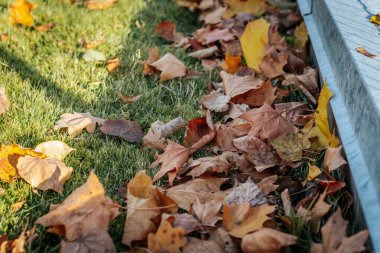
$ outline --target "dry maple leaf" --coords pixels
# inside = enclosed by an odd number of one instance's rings
[[[70,147],[65,143],[61,141],[49,141],[41,143],[36,146],[35,151],[45,154],[47,157],[51,158],[55,158],[61,161],[63,161],[66,156],[72,152],[76,150],[76,149]]]
[[[32,18],[31,13],[36,7],[37,9],[37,5],[33,3],[31,3],[25,0],[15,0],[10,6],[8,11],[9,15],[9,20],[11,24],[18,24],[23,25],[28,27],[32,27],[34,25],[33,16]]]
[[[157,70],[149,64],[153,64],[151,63],[158,61],[160,57],[159,56],[159,52],[157,47],[155,47],[149,49],[149,56],[148,60],[144,61],[141,61],[140,64],[142,64],[144,66],[144,70],[143,71],[144,75],[152,75],[160,71]]]
[[[84,6],[88,9],[95,10],[104,9],[108,8],[112,6],[116,3],[117,0],[84,0]]]
[[[152,66],[161,71],[160,80],[161,81],[171,80],[172,79],[178,77],[183,77],[187,75],[188,71],[185,65],[173,55],[170,53],[168,53],[160,59],[150,64]]]
[[[229,8],[227,10],[222,17],[226,18],[230,18],[239,13],[248,13],[253,14],[256,16],[260,16],[265,12],[266,6],[266,1],[264,0],[251,0],[247,1],[243,0],[227,0],[225,1]]]
[[[229,96],[225,96],[223,93],[219,92],[215,92],[208,95],[203,96],[201,100],[202,105],[206,108],[211,111],[220,112],[224,112],[228,110],[228,104],[231,98]]]
[[[195,201],[197,197],[201,202],[208,201],[215,199],[223,201],[226,193],[221,191],[220,188],[221,185],[228,180],[227,178],[206,177],[202,178],[198,178],[168,189],[167,192],[167,196],[173,199],[177,202],[179,207],[189,212],[192,205]]]
[[[293,124],[283,117],[279,113],[272,109],[271,105],[265,104],[263,106],[257,109],[253,109],[245,113],[239,117],[251,123],[252,127],[250,131],[249,135],[254,135],[258,134],[261,130],[264,137],[270,140],[275,139],[285,133],[292,132],[296,132],[297,128]]]
[[[117,91],[117,95],[122,102],[125,103],[131,104],[137,102],[141,97],[141,95],[133,96],[126,96],[121,93],[121,91]]]
[[[347,164],[346,160],[343,158],[342,153],[342,146],[340,146],[336,148],[330,147],[327,148],[324,159],[324,166],[327,168],[329,172],[333,171],[337,169],[343,165]]]
[[[120,65],[121,63],[119,58],[114,58],[116,59],[111,59],[107,61],[107,63],[106,67],[108,72],[111,73],[115,72]]]
[[[84,128],[90,133],[94,132],[96,127],[96,123],[101,125],[104,121],[104,119],[94,117],[89,113],[76,113],[72,114],[70,113],[66,113],[62,115],[61,114],[61,119],[57,122],[54,128],[56,130],[63,129],[67,129],[69,135],[76,136],[80,134]]]
[[[199,59],[209,58],[210,57],[214,55],[219,49],[217,46],[213,46],[205,49],[201,49],[193,52],[188,55],[190,56]]]
[[[371,54],[373,53],[368,52],[368,50],[363,47],[357,47],[356,50],[358,52],[361,54],[370,58],[377,58],[377,55],[375,54]]]
[[[248,23],[243,34],[240,38],[241,43],[243,52],[248,66],[256,71],[260,71],[260,67],[259,67],[263,60],[265,55],[265,46],[268,42],[269,23],[263,18],[260,19],[256,20]]]
[[[113,136],[117,136],[121,138],[130,142],[133,142],[140,143],[142,139],[143,134],[141,129],[138,123],[134,121],[131,121],[123,119],[109,119],[105,121],[101,125],[100,129],[104,134]]]
[[[190,147],[194,144],[198,142],[203,136],[208,135],[212,130],[213,132],[213,126],[211,120],[211,114],[206,112],[206,116],[202,117],[195,118],[189,121],[187,125],[185,134],[184,138],[184,142],[183,142],[185,146]]]
[[[194,216],[187,213],[183,213],[179,214],[178,213],[174,214],[168,214],[164,213],[162,214],[161,223],[168,220],[172,225],[174,227],[180,227],[184,229],[186,234],[188,234],[195,231],[201,227],[201,224]]]
[[[180,168],[185,164],[188,159],[189,155],[189,149],[183,146],[170,140],[163,154],[159,155],[156,161],[151,164],[150,168],[157,167],[161,162],[161,167],[159,171],[154,175],[153,181],[157,181],[161,178],[167,173],[169,177],[169,183],[172,185],[175,178]]]
[[[224,249],[223,245],[214,240],[201,240],[197,238],[191,237],[187,237],[188,242],[183,248],[182,252],[187,253],[192,253],[196,252],[201,253],[199,252],[206,253],[218,253],[225,252]]]
[[[275,206],[270,206],[266,204],[256,207],[250,207],[250,203],[244,203],[239,205],[237,204],[230,207],[228,205],[224,205],[223,210],[223,226],[233,237],[242,238],[249,233],[259,229],[263,227],[263,223],[269,219],[268,215],[275,211]]]
[[[65,199],[61,204],[51,206],[49,213],[39,218],[35,223],[48,227],[53,227],[49,230],[53,232],[64,231],[65,238],[61,245],[61,252],[67,253],[82,252],[116,252],[116,249],[111,238],[107,232],[110,221],[114,219],[118,214],[118,208],[115,207],[112,200],[108,197],[106,197],[103,187],[92,170],[85,184],[78,188]]]
[[[242,61],[242,58],[240,54],[236,56],[232,55],[228,50],[225,57],[225,60],[222,66],[223,69],[227,72],[231,74],[232,74],[236,73],[241,65]]]
[[[36,29],[37,31],[42,32],[46,32],[54,28],[55,26],[55,24],[53,23],[45,23],[47,24],[37,26]]]
[[[258,172],[261,172],[268,168],[272,167],[279,163],[279,159],[274,149],[269,145],[262,141],[258,138],[253,136],[245,136],[235,139],[233,142],[235,147],[242,151],[246,152],[248,160],[255,165],[255,167]]]
[[[215,127],[216,135],[213,143],[219,147],[221,151],[238,151],[238,150],[233,143],[234,139],[235,139],[242,136],[247,135],[251,128],[251,124],[247,124],[232,126],[230,127],[223,124],[216,124]]]
[[[9,103],[8,99],[5,92],[5,88],[1,86],[0,87],[0,115],[6,113],[9,109],[10,104]]]
[[[67,166],[62,162],[54,158],[48,158],[42,159],[38,157],[24,156],[26,157],[19,157],[17,165],[19,175],[34,188],[42,190],[46,190],[51,189],[61,194],[63,190],[63,185],[70,177],[74,168]]]
[[[6,182],[10,182],[17,174],[17,163],[19,158],[25,156],[30,156],[43,158],[47,157],[43,154],[35,151],[31,149],[24,148],[16,144],[11,144],[13,145],[2,145],[0,151],[0,180],[2,180]]]
[[[232,155],[227,152],[219,156],[211,157],[206,157],[191,161],[186,167],[190,171],[185,174],[193,177],[191,178],[195,178],[201,176],[206,173],[223,173],[228,174],[229,169],[233,166],[232,165],[228,160],[231,156]]]
[[[308,107],[308,105],[304,103],[298,102],[290,102],[286,103],[277,103],[274,105],[277,112],[281,114],[292,123],[299,126],[303,126],[306,124],[310,117],[304,114],[306,114]]]
[[[264,196],[266,196],[271,192],[275,191],[280,186],[275,184],[278,178],[277,174],[272,176],[266,177],[263,179],[258,183],[257,182],[257,187],[260,189]]]
[[[222,201],[218,200],[215,199],[206,201],[203,203],[197,198],[192,206],[192,210],[195,215],[201,223],[201,225],[214,227],[219,220],[221,220],[221,218],[219,214],[219,212],[222,206]]]
[[[314,95],[318,93],[319,91],[319,79],[318,81],[319,75],[318,70],[314,69],[310,67],[307,67],[302,74],[298,75],[290,74],[285,74],[284,76],[285,80],[283,81],[283,85],[288,86],[288,85],[297,84],[302,90],[302,86],[304,86],[307,91],[307,93],[303,91],[306,96],[308,92],[309,92]],[[315,97],[314,99],[313,95],[311,99],[308,95],[308,97],[314,104]]]
[[[312,244],[310,253],[350,253],[361,252],[365,250],[364,244],[367,240],[368,236],[368,231],[366,230],[360,232],[350,237],[346,237],[346,231],[348,222],[343,219],[341,214],[341,210],[339,208],[329,219],[327,223],[323,226],[321,230],[322,238],[322,244]]]
[[[196,39],[200,41],[203,45],[207,45],[214,42],[221,41],[230,41],[234,39],[235,35],[228,28],[222,29],[216,29],[212,30],[209,28],[205,29],[202,29],[198,30],[194,36]]]
[[[176,25],[174,22],[168,21],[163,21],[159,23],[158,23],[155,29],[157,34],[162,38],[168,41],[176,42],[180,42],[184,37],[185,36],[181,33],[176,32]]]
[[[224,91],[225,89],[225,94],[231,98],[233,98],[237,96],[245,93],[251,90],[260,88],[261,82],[262,81],[258,79],[253,76],[244,76],[242,77],[238,76],[229,74],[223,70],[220,74],[220,75],[223,81]]]
[[[27,243],[30,243],[38,236],[35,231],[36,226],[33,226],[30,230],[26,231],[26,227],[25,226],[19,237],[13,240],[8,240],[7,236],[0,236],[0,252],[3,253],[11,253],[9,252],[16,253],[22,253],[26,252],[25,249]]]
[[[271,144],[281,158],[282,159],[288,162],[294,161],[298,161],[302,159],[302,154],[303,150],[309,148],[311,144],[307,138],[304,138],[303,134],[299,133],[289,132],[290,133],[286,133],[271,141]]]
[[[239,104],[246,104],[250,106],[256,107],[260,107],[264,104],[272,105],[273,101],[278,97],[275,95],[277,88],[273,87],[270,80],[264,82],[259,86],[255,89],[253,89],[232,99],[231,100],[232,103]]]
[[[282,248],[295,244],[297,240],[297,236],[292,235],[281,232],[274,229],[268,228],[261,228],[261,229],[251,234],[245,236],[242,241],[241,248],[244,253],[280,253]]]
[[[149,234],[148,239],[148,247],[151,252],[156,253],[164,252],[169,253],[179,253],[181,252],[180,248],[186,245],[187,242],[184,229],[178,227],[174,229],[169,222],[166,221],[161,224],[159,228],[155,234]]]
[[[227,195],[225,199],[225,203],[230,206],[237,204],[250,203],[251,207],[255,207],[259,206],[263,204],[267,204],[268,202],[258,186],[253,182],[249,179],[244,183],[239,185],[235,188]]]

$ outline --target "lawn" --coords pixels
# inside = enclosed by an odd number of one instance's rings
[[[215,79],[216,73],[203,70],[198,62],[187,57],[183,49],[173,49],[155,36],[154,29],[157,22],[164,20],[175,20],[179,30],[188,33],[200,26],[195,15],[187,10],[176,6],[172,0],[121,0],[112,8],[101,11],[92,11],[58,0],[45,1],[37,0],[38,8],[33,12],[37,25],[51,22],[56,25],[52,30],[45,33],[30,29],[10,27],[7,21],[7,1],[0,0],[0,34],[8,33],[12,39],[0,43],[0,84],[5,87],[11,106],[10,112],[0,117],[0,143],[5,144],[17,143],[25,147],[33,148],[41,142],[52,140],[60,140],[77,149],[64,162],[75,169],[71,178],[65,185],[64,193],[60,195],[51,191],[33,191],[31,186],[21,180],[16,180],[10,184],[0,183],[0,187],[5,189],[5,194],[0,196],[0,234],[6,233],[12,238],[18,236],[24,226],[32,227],[35,220],[48,212],[50,204],[62,202],[65,198],[86,180],[90,171],[94,169],[112,200],[119,200],[117,192],[119,186],[133,177],[136,171],[147,168],[154,158],[155,152],[138,145],[103,135],[99,131],[94,134],[83,133],[78,138],[73,138],[64,133],[53,130],[55,122],[66,112],[89,112],[95,116],[103,118],[123,118],[139,121],[145,133],[152,122],[158,119],[165,121],[180,116],[187,120],[202,114],[199,108],[199,100],[206,90],[208,80]],[[196,79],[178,79],[160,84],[155,77],[147,78],[142,75],[141,67],[137,62],[147,58],[149,47],[158,46],[161,54],[171,51],[192,70],[204,71],[203,77]],[[88,41],[104,38],[104,43],[97,48],[109,59],[119,57],[123,65],[113,74],[109,74],[103,64],[85,62],[81,57],[85,51],[80,45],[80,40],[83,36]],[[36,239],[33,248],[33,252],[56,252],[59,248],[59,237],[42,233],[42,227],[38,227],[40,237]],[[124,225],[125,215],[121,215],[111,224],[110,233],[119,250],[124,249],[120,243]],[[128,105],[122,103],[115,93],[120,90],[124,95],[142,95],[141,99],[136,103]],[[25,201],[23,207],[15,212],[11,210],[11,205],[21,200]]]

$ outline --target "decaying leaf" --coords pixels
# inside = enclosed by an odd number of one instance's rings
[[[28,156],[44,158],[47,157],[43,154],[35,151],[31,149],[25,148],[22,147],[16,144],[11,144],[13,145],[2,145],[0,151],[0,180],[2,180],[6,182],[10,182],[17,174],[17,163],[19,158],[24,156]]]
[[[217,222],[222,219],[220,218],[219,212],[222,206],[222,201],[218,200],[215,199],[206,201],[203,203],[197,198],[192,206],[192,210],[202,225],[207,226],[211,226],[211,227],[215,226]]]
[[[266,198],[256,184],[249,179],[248,181],[238,186],[231,191],[225,198],[225,203],[230,206],[237,204],[239,205],[245,203],[249,203],[251,207],[255,207],[259,206],[263,204],[267,204],[268,202]]]
[[[159,56],[159,52],[157,47],[155,47],[149,49],[149,56],[148,60],[139,62],[144,66],[144,68],[143,73],[146,75],[150,75],[154,74],[158,72],[158,70],[152,66],[150,65],[154,62],[158,61],[160,57]]]
[[[106,67],[108,72],[111,73],[115,72],[120,65],[121,63],[119,58],[114,58],[116,59],[111,59],[107,61],[107,65]]]
[[[11,210],[14,212],[16,212],[21,209],[24,204],[24,200],[20,200],[22,201],[19,201],[15,203],[14,202],[11,206]]]
[[[0,236],[0,252],[3,253],[22,253],[26,252],[26,247],[29,240],[29,243],[38,236],[35,231],[37,227],[33,226],[34,227],[27,231],[25,226],[19,237],[13,240],[9,240],[6,235],[4,236]]]
[[[63,190],[63,185],[70,177],[72,173],[73,168],[67,166],[62,162],[55,158],[47,158],[43,159],[38,157],[27,156],[23,157],[19,157],[17,165],[19,175],[34,188],[42,190],[46,190],[51,189],[61,194]]]
[[[185,236],[185,232],[182,228],[176,227],[178,228],[173,228],[169,222],[165,220],[160,226],[155,234],[149,234],[148,239],[148,247],[151,252],[156,253],[164,252],[171,253],[179,253],[181,252],[180,248],[186,245],[187,241]]]
[[[198,117],[193,119],[188,122],[184,138],[184,142],[183,142],[185,146],[190,147],[196,143],[204,136],[210,134],[211,131],[213,131],[213,124],[211,118],[211,114],[206,112],[206,116],[202,117]]]
[[[141,128],[137,122],[123,119],[109,119],[105,121],[101,125],[100,129],[104,134],[113,136],[117,136],[121,138],[130,142],[133,142],[140,143],[142,139],[143,134]]]
[[[324,159],[324,166],[327,168],[329,172],[333,171],[337,169],[343,165],[347,164],[346,160],[343,158],[342,153],[342,146],[340,146],[336,148],[330,147],[327,148]]]
[[[270,206],[266,204],[261,205],[257,207],[250,207],[250,203],[244,203],[240,205],[236,204],[230,207],[228,205],[224,205],[223,210],[223,223],[224,227],[233,237],[242,238],[249,233],[259,229],[263,227],[263,223],[269,219],[268,215],[275,211],[275,206]]]
[[[25,0],[15,0],[10,6],[9,11],[8,9],[9,16],[9,20],[11,24],[18,24],[23,25],[28,27],[32,27],[34,25],[33,16],[32,18],[31,13],[36,7],[37,9],[37,5],[33,3],[31,3]]]
[[[261,229],[253,233],[247,235],[243,237],[242,244],[242,249],[244,253],[274,253],[281,252],[281,248],[295,244],[297,240],[297,236],[292,235],[281,232],[274,229],[268,228],[261,228]]]
[[[212,157],[206,157],[191,161],[187,166],[187,169],[190,171],[186,174],[195,178],[201,176],[206,173],[223,173],[228,174],[228,172],[231,167],[232,166],[228,160],[230,154],[228,153],[221,154],[223,155]]]
[[[181,33],[176,32],[176,25],[174,22],[168,21],[163,21],[159,23],[158,23],[155,30],[156,30],[156,33],[162,38],[168,41],[177,42],[184,38],[184,35]]]
[[[187,75],[188,71],[185,65],[173,55],[170,53],[168,53],[160,59],[156,61],[151,64],[150,65],[161,71],[160,80],[161,81],[171,80],[172,79],[178,77],[183,77]]]
[[[229,98],[233,98],[237,96],[245,93],[251,90],[259,88],[261,84],[261,80],[258,79],[253,76],[247,76],[241,77],[234,75],[228,74],[227,72],[223,71],[220,74],[221,78],[222,77],[224,89],[225,91],[225,95],[231,97]]]
[[[223,17],[226,18],[230,18],[235,15],[239,13],[249,13],[258,16],[262,15],[265,11],[266,5],[266,1],[264,0],[251,0],[247,1],[243,0],[227,0],[225,1],[228,6],[228,10],[224,13]]]
[[[56,130],[63,129],[67,129],[69,135],[75,136],[79,135],[82,131],[84,129],[86,129],[89,133],[93,133],[95,131],[96,125],[97,124],[101,125],[104,121],[104,119],[94,117],[89,113],[66,113],[62,115],[61,114],[61,119],[57,122],[54,128]]]
[[[219,253],[224,252],[224,248],[217,241],[213,240],[201,240],[194,237],[189,237],[188,239],[188,243],[183,247],[183,251],[181,252],[188,253],[200,252],[207,253]]]
[[[45,154],[47,157],[51,158],[55,158],[61,161],[63,161],[66,156],[72,152],[76,150],[76,149],[70,147],[65,143],[61,141],[49,141],[41,143],[36,146],[35,151]]]
[[[208,48],[195,51],[189,54],[189,56],[199,59],[209,58],[209,57],[213,56],[215,52],[219,50],[217,46],[213,46]]]
[[[131,104],[137,102],[141,97],[141,95],[133,96],[126,96],[121,93],[121,91],[117,91],[117,95],[123,103],[126,103]]]
[[[367,240],[368,236],[368,231],[366,230],[360,232],[350,237],[346,237],[346,231],[348,222],[344,220],[341,214],[341,210],[339,208],[329,219],[327,223],[323,226],[321,230],[322,236],[322,244],[312,244],[310,253],[337,253],[335,252],[343,253],[341,252],[350,253],[361,252],[365,250],[364,244]]]
[[[9,109],[10,104],[5,92],[5,88],[1,86],[0,87],[0,115],[6,113]]]
[[[264,75],[270,78],[274,78],[282,75],[285,73],[284,68],[286,64],[287,66],[289,59],[289,53],[287,52],[287,48],[282,46],[277,45],[273,45],[271,46],[267,46],[263,60],[263,61],[260,65],[260,69]]]
[[[88,9],[95,10],[104,9],[108,8],[112,6],[116,3],[117,0],[85,0],[84,2],[84,6]]]
[[[241,43],[243,52],[248,66],[256,71],[261,72],[260,67],[259,67],[263,60],[265,55],[265,46],[268,42],[269,23],[262,18],[248,23],[243,34],[240,38]]]
[[[308,108],[308,105],[304,103],[298,102],[290,102],[288,103],[279,103],[275,104],[275,110],[279,113],[281,114],[292,123],[298,126],[304,126],[310,118],[306,113]]]
[[[266,177],[263,179],[258,183],[257,182],[257,186],[261,191],[264,195],[265,196],[266,196],[270,193],[278,189],[278,188],[280,186],[275,184],[278,178],[277,174],[272,176]]]
[[[298,161],[302,159],[302,151],[305,149],[309,148],[311,144],[310,143],[308,139],[304,138],[303,134],[299,133],[290,132],[282,135],[276,139],[272,140],[271,143],[273,147],[277,152],[280,157],[284,160],[288,162],[293,161]]]
[[[296,39],[295,40],[295,47],[299,49],[304,48],[308,40],[308,32],[306,26],[304,22],[302,22],[296,29],[294,35]]]
[[[107,232],[110,221],[114,219],[118,214],[118,208],[116,208],[110,198],[105,196],[104,190],[93,170],[89,176],[86,183],[79,187],[71,194],[61,204],[52,206],[49,213],[39,218],[36,223],[47,227],[51,227],[49,231],[56,232],[63,231],[64,239],[61,244],[61,252],[65,253],[84,252],[116,252],[116,249],[111,238]]]
[[[357,46],[356,51],[370,58],[375,58],[378,56],[375,54],[371,54],[373,53],[368,52],[368,50],[363,47],[358,47]]]
[[[228,110],[228,104],[231,98],[228,96],[223,95],[223,93],[218,92],[214,92],[214,93],[207,95],[203,96],[202,99],[202,105],[206,108],[211,111],[219,112],[223,112]]]
[[[36,29],[37,31],[42,32],[46,32],[54,28],[55,26],[55,24],[53,23],[45,23],[47,24],[37,26]]]
[[[175,178],[179,170],[188,159],[190,153],[189,149],[170,140],[163,154],[159,155],[156,161],[149,166],[152,168],[157,167],[161,162],[161,167],[159,171],[155,175],[153,179],[155,181],[160,179],[167,173],[169,177],[169,183],[172,185]]]

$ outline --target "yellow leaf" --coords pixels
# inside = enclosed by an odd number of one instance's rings
[[[252,68],[258,72],[261,72],[260,67],[259,67],[263,60],[265,55],[265,46],[268,42],[268,33],[270,25],[265,19],[262,18],[251,22],[247,25],[243,34],[240,39],[241,44],[242,48],[248,67]]]
[[[339,147],[339,139],[334,135],[330,132],[330,128],[328,120],[328,105],[331,95],[332,97],[332,92],[328,89],[326,81],[325,82],[320,94],[318,101],[318,105],[317,110],[315,114],[315,122],[316,126],[315,127],[316,135],[318,138],[318,143],[323,147],[331,146],[332,147]]]
[[[228,6],[229,7],[225,12],[223,15],[224,18],[230,18],[237,14],[238,13],[248,13],[253,14],[257,16],[261,16],[265,11],[266,7],[266,1],[264,0],[226,0],[225,2]]]
[[[20,24],[25,26],[30,27],[34,25],[33,18],[31,15],[32,10],[34,10],[37,6],[36,4],[28,2],[25,0],[15,0],[15,2],[11,4],[11,5],[8,11],[9,15],[9,20],[11,24]]]
[[[370,18],[370,22],[379,26],[380,26],[380,15],[378,14],[379,15],[375,15]]]
[[[295,40],[295,47],[297,48],[301,48],[305,47],[306,44],[308,40],[308,32],[306,26],[304,22],[302,22],[296,29],[294,35],[296,39]]]
[[[307,180],[310,181],[312,180],[321,174],[322,172],[317,166],[313,166],[309,164],[308,174],[307,176]]]
[[[11,144],[13,145],[2,145],[0,151],[0,180],[4,181],[9,182],[16,176],[17,172],[17,166],[18,158],[24,156],[28,155],[34,157],[38,157],[43,158],[47,157],[44,154],[37,152],[31,149],[24,148],[16,144]]]

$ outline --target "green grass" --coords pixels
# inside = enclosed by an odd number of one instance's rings
[[[52,140],[61,140],[78,150],[65,159],[66,164],[75,168],[71,178],[65,185],[65,189],[62,195],[51,192],[33,191],[28,184],[20,180],[16,180],[10,184],[0,183],[6,192],[0,199],[0,234],[5,233],[12,238],[17,237],[25,225],[31,227],[37,218],[47,213],[50,204],[62,202],[71,192],[84,183],[90,171],[94,169],[104,186],[108,196],[118,201],[117,189],[124,182],[132,178],[137,171],[147,168],[154,158],[154,152],[137,145],[115,138],[105,136],[98,131],[93,134],[83,133],[77,138],[73,138],[64,133],[53,130],[54,124],[64,112],[89,112],[95,116],[105,118],[123,118],[139,121],[145,133],[152,122],[158,119],[165,121],[178,116],[188,119],[201,115],[199,108],[199,100],[206,90],[207,82],[215,78],[217,73],[205,72],[197,61],[189,58],[182,49],[174,49],[155,36],[154,30],[156,23],[162,20],[178,21],[178,30],[188,33],[201,26],[195,14],[175,5],[175,1],[167,0],[120,0],[115,7],[101,11],[90,11],[59,0],[36,0],[39,6],[33,13],[37,25],[52,22],[57,26],[45,34],[32,29],[17,27],[10,27],[7,22],[6,0],[0,0],[0,34],[9,33],[12,40],[0,43],[0,85],[4,86],[11,104],[11,110],[5,115],[0,116],[0,143],[5,144],[17,143],[25,147],[33,147],[42,142]],[[161,55],[169,51],[173,53],[193,70],[204,71],[204,76],[198,79],[175,80],[159,84],[157,77],[144,77],[138,61],[146,59],[148,54],[148,48],[158,45]],[[120,57],[123,64],[116,73],[108,74],[103,64],[88,63],[81,59],[85,50],[78,44],[82,35],[89,41],[104,37],[106,42],[97,48],[109,58]],[[59,237],[42,232],[43,228],[38,226],[38,231],[41,235],[33,245],[33,252],[56,252],[59,247]],[[119,250],[124,249],[120,243],[125,215],[121,215],[111,224],[110,232]],[[143,95],[136,104],[125,105],[120,102],[116,94],[118,90],[127,95]],[[20,200],[25,200],[24,206],[17,212],[11,211],[10,205]]]

